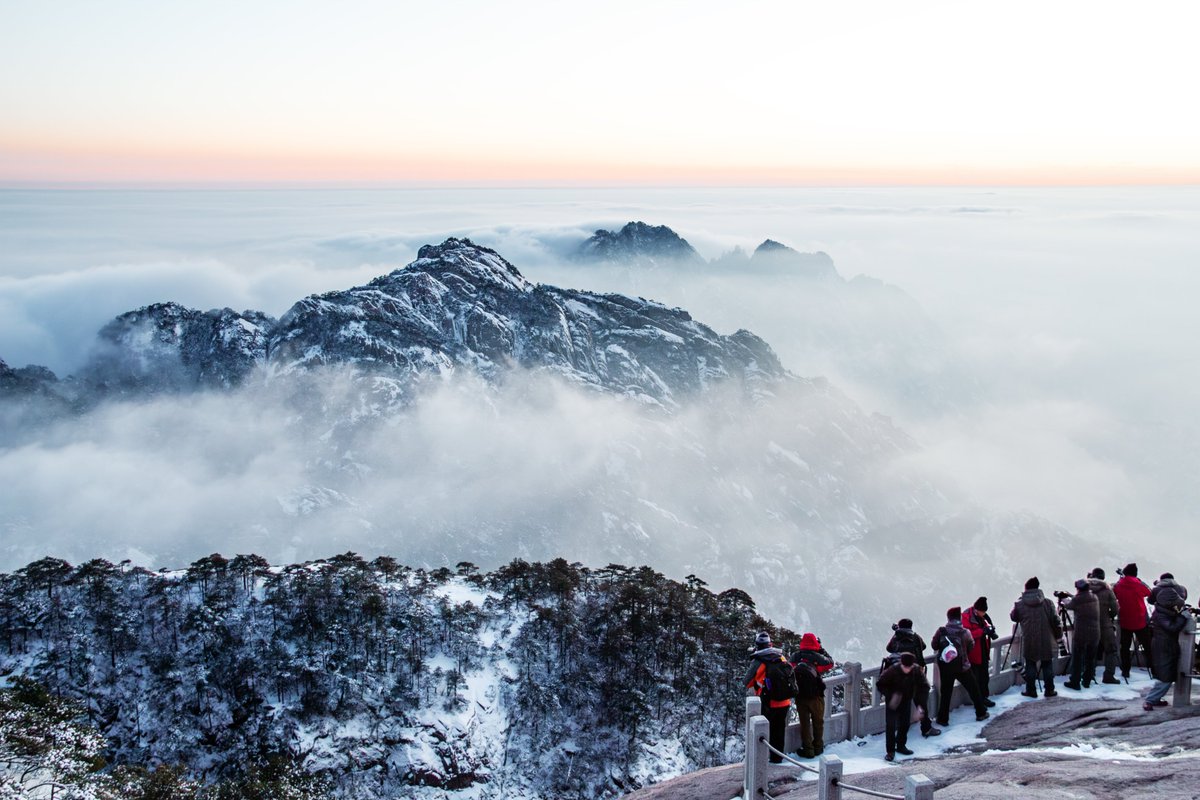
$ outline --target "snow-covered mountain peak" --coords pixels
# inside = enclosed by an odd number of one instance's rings
[[[404,269],[424,271],[436,276],[447,273],[456,275],[470,282],[484,281],[524,291],[532,290],[532,284],[522,276],[518,269],[492,249],[474,243],[469,239],[461,239],[450,237],[439,245],[424,245],[419,249],[417,259]]]

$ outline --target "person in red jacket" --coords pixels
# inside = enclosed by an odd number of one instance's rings
[[[1138,567],[1136,563],[1130,563],[1117,573],[1123,575],[1112,588],[1118,603],[1118,619],[1120,627],[1120,663],[1123,678],[1128,680],[1132,664],[1131,646],[1135,636],[1148,665],[1152,644],[1152,638],[1146,601],[1152,590],[1138,578]]]
[[[763,701],[762,714],[767,718],[769,725],[769,744],[782,753],[784,749],[787,720],[792,699],[772,699],[768,696],[769,692],[768,671],[781,662],[788,675],[794,675],[791,663],[787,661],[781,648],[774,646],[769,633],[764,630],[757,635],[751,664],[745,678],[744,685]],[[771,752],[769,759],[770,763],[782,763],[782,757]]]
[[[995,702],[989,699],[990,691],[990,663],[992,642],[998,637],[988,611],[987,598],[980,596],[971,607],[962,613],[962,624],[972,635],[974,643],[968,655],[971,669],[986,706],[994,708]]]

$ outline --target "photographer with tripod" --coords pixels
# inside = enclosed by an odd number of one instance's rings
[[[1044,685],[1046,698],[1055,696],[1053,666],[1057,648],[1054,641],[1063,639],[1062,626],[1053,604],[1044,595],[1040,588],[1040,580],[1035,575],[1026,582],[1024,592],[1014,605],[1009,618],[1019,625],[1022,633],[1022,657],[1024,661],[1024,675],[1026,688],[1022,695],[1029,697],[1038,697],[1036,682],[1040,672]]]
[[[1070,676],[1064,687],[1074,690],[1089,687],[1095,678],[1095,666],[1097,649],[1100,643],[1100,619],[1098,598],[1092,593],[1088,579],[1080,579],[1075,582],[1076,593],[1073,597],[1064,592],[1053,592],[1059,600],[1060,609],[1074,613],[1074,629],[1071,646]]]

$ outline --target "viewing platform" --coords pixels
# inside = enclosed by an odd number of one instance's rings
[[[885,710],[874,684],[880,670],[847,662],[842,675],[826,678],[826,756],[820,759],[797,759],[798,763],[768,764],[765,717],[761,717],[759,698],[747,698],[747,738],[751,755],[745,762],[699,771],[630,794],[628,800],[726,800],[770,797],[833,799],[875,796],[903,800],[1030,797],[1101,798],[1124,796],[1135,786],[1153,782],[1156,798],[1193,798],[1200,783],[1200,707],[1191,703],[1195,627],[1181,635],[1182,657],[1168,707],[1144,711],[1140,700],[1153,683],[1144,666],[1136,666],[1130,682],[1117,685],[1096,684],[1081,691],[1064,689],[1060,678],[1057,697],[1032,699],[1020,696],[1020,638],[1004,637],[993,644],[990,687],[997,704],[990,719],[978,723],[964,689],[957,687],[952,697],[951,724],[940,737],[922,739],[914,722],[909,743],[917,755],[888,765],[881,760]],[[793,757],[800,743],[798,724],[789,725],[785,750]],[[933,685],[930,713],[936,715],[937,668],[927,659]],[[1064,671],[1070,658],[1056,658],[1056,675]]]

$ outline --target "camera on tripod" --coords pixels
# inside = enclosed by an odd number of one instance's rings
[[[1056,590],[1051,593],[1061,602],[1074,596],[1070,593]]]

